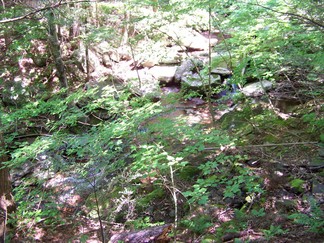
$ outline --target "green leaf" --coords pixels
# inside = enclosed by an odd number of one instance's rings
[[[208,200],[208,196],[204,195],[198,200],[198,204],[200,205],[204,205],[207,204]]]
[[[292,187],[296,189],[300,189],[303,185],[305,182],[304,180],[297,178],[298,179],[293,179],[290,183]]]
[[[324,135],[323,132],[320,136],[320,141],[324,143]]]

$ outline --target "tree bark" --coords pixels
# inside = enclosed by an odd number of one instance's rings
[[[3,164],[3,162],[6,162],[8,158],[7,157],[3,148],[5,147],[4,145],[4,141],[2,131],[0,131],[0,145],[2,149],[0,151],[0,169],[0,182],[0,243],[4,243],[5,241],[6,229],[7,217],[9,213],[13,212],[15,208],[14,203],[14,201],[11,192],[11,185],[9,169],[7,168],[2,168]],[[1,113],[3,111],[1,110],[0,110]],[[0,126],[1,128],[1,124],[0,122]]]
[[[54,14],[52,10],[48,10],[47,20],[48,24],[49,42],[50,47],[54,60],[57,72],[57,76],[59,80],[61,88],[68,88],[67,78],[66,77],[66,72],[63,60],[62,59],[60,45],[58,38],[55,22],[55,18]]]
[[[89,50],[89,42],[87,41],[84,42],[85,46],[85,50],[86,72],[86,82],[89,82],[90,80],[90,67]],[[87,19],[86,18],[85,23],[85,29],[84,27],[85,35],[89,34],[88,33],[87,23],[88,24]]]

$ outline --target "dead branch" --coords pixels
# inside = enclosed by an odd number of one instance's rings
[[[24,15],[18,17],[7,19],[0,20],[0,24],[2,24],[14,22],[25,19],[27,19],[32,16],[40,12],[55,8],[57,8],[64,5],[75,3],[80,3],[85,2],[89,3],[93,1],[90,0],[80,0],[82,1],[68,2],[63,2],[59,1],[58,3],[53,4],[49,6],[44,7],[37,9],[34,10]]]
[[[282,143],[274,144],[268,143],[270,144],[253,145],[249,145],[235,146],[238,147],[242,147],[240,148],[249,147],[265,147],[282,146],[288,146],[299,145],[314,144],[318,144],[318,142],[295,142],[293,143]],[[221,146],[216,146],[218,147],[209,147],[203,149],[205,150],[215,150],[221,148]]]
[[[138,231],[129,232],[117,234],[112,236],[109,242],[112,243],[122,242],[135,243],[151,243],[155,242],[162,243],[170,242],[170,240],[168,236],[167,237],[168,232],[172,229],[172,225],[168,224],[168,225],[157,226]]]
[[[227,242],[233,240],[237,238],[240,238],[245,236],[248,235],[248,231],[243,231],[239,232],[229,233],[223,236],[222,239],[223,242]]]
[[[292,16],[297,18],[305,22],[309,22],[316,26],[320,27],[320,28],[324,29],[324,24],[318,22],[305,16],[304,16],[297,14],[289,12],[284,12],[276,10],[272,8],[268,7],[258,4],[251,4],[268,10],[269,10],[273,12],[278,13],[284,15]]]

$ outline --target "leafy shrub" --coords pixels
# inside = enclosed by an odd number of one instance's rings
[[[323,222],[324,215],[323,211],[321,208],[313,198],[311,198],[309,202],[311,207],[311,210],[309,214],[302,213],[300,212],[289,215],[289,219],[295,220],[293,221],[297,224],[298,224],[307,226],[309,231],[312,232],[322,234],[324,233],[324,220]]]
[[[268,241],[275,236],[280,235],[282,235],[288,232],[288,230],[285,230],[281,229],[281,226],[277,226],[271,225],[269,229],[267,230],[262,230],[265,236],[265,237]]]
[[[213,225],[212,223],[212,219],[210,216],[206,215],[200,215],[187,220],[183,220],[181,221],[181,225],[187,228],[196,234],[203,234],[206,230],[207,229]]]
[[[220,189],[220,188],[224,188],[223,192],[224,198],[233,198],[237,196],[242,196],[242,192],[246,194],[246,200],[248,201],[255,195],[260,194],[264,191],[261,186],[260,179],[258,176],[252,175],[248,168],[242,167],[239,162],[242,158],[239,156],[228,156],[221,154],[213,161],[208,161],[200,165],[199,168],[202,170],[203,178],[199,178],[193,186],[193,190],[184,192],[184,195],[188,197],[190,203],[196,202],[199,204],[205,204],[208,202],[209,194],[209,190],[216,187]]]

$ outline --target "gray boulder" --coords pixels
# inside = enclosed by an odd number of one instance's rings
[[[160,58],[159,60],[159,64],[166,65],[177,65],[181,63],[182,57],[181,53],[178,51],[181,51],[181,48],[177,46],[173,46],[171,47],[166,47],[164,53]]]
[[[243,86],[242,93],[245,94],[247,96],[255,97],[263,95],[267,91],[273,88],[273,83],[269,81],[265,80],[264,80],[262,81],[261,81],[249,84],[244,87]]]
[[[143,96],[154,99],[159,99],[161,96],[162,92],[160,87],[159,82],[147,69],[143,69],[139,70],[129,70],[122,72],[121,72],[114,74],[114,77],[122,81],[126,86],[130,87],[130,88],[134,94],[135,93],[138,95]]]
[[[186,76],[191,75],[195,73],[197,73],[197,71],[200,71],[203,67],[203,63],[201,60],[197,59],[187,59],[189,60],[185,60],[177,69],[175,73],[175,82],[181,83],[183,77]]]
[[[167,84],[173,81],[178,67],[176,66],[155,66],[149,70],[149,73],[162,84]]]
[[[204,92],[203,91],[209,86],[209,82],[208,77],[205,77],[196,73],[194,74],[188,74],[183,76],[181,80],[182,82],[182,87],[184,87],[186,89],[200,91]],[[215,76],[216,75],[212,75],[211,78],[211,85],[212,87],[216,87],[221,84],[221,79],[219,75]]]

